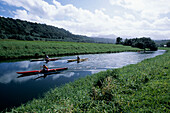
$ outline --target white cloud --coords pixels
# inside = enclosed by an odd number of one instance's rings
[[[132,14],[125,13],[125,17],[126,19],[135,20],[135,16],[131,15]]]
[[[37,15],[38,16],[42,18],[54,18],[52,17],[57,14],[56,13],[55,11],[57,10],[55,6],[53,5],[51,5],[46,2],[42,0],[18,0],[14,2],[13,0],[1,0],[9,4],[10,5],[12,5],[18,7],[22,7],[31,14]]]
[[[154,20],[152,19],[156,19],[158,18],[160,14],[166,14],[170,12],[170,6],[169,8],[170,0],[110,0],[110,3],[113,5],[118,5],[125,8],[140,12],[141,13],[141,17],[144,18]]]
[[[153,23],[153,25],[155,29],[164,30],[169,30],[170,33],[170,19],[168,17],[164,17],[164,18],[157,20]]]
[[[113,15],[112,17],[106,14],[107,10],[106,8],[97,9],[93,12],[80,8],[75,7],[71,4],[63,5],[55,0],[52,1],[52,5],[42,0],[18,0],[14,2],[11,0],[2,0],[10,5],[18,7],[22,7],[24,9],[18,9],[12,12],[15,14],[14,18],[22,19],[34,22],[43,23],[66,29],[73,33],[91,36],[103,34],[107,35],[108,34],[114,34],[118,36],[134,36],[149,35],[150,37],[155,36],[155,32],[160,36],[164,35],[164,37],[169,37],[169,32],[170,26],[169,17],[160,18],[160,14],[168,14],[170,10],[168,6],[169,0],[158,0],[156,1],[152,0],[146,1],[148,0],[110,0],[110,2],[113,6],[117,5],[122,7],[128,11],[121,13],[124,15]],[[113,10],[116,11],[118,10]]]
[[[167,31],[161,31],[161,32],[158,30],[148,30],[142,29],[144,30],[140,29],[142,30],[121,30],[115,31],[117,34],[124,38],[129,38],[144,37],[149,37],[155,40],[166,39],[170,39],[170,33],[167,29]],[[126,35],[125,33],[126,31]]]

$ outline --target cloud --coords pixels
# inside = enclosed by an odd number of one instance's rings
[[[170,33],[167,33],[169,29],[169,17],[164,17],[160,18],[161,13],[167,15],[170,11],[168,6],[169,0],[158,0],[156,1],[152,0],[146,1],[148,0],[110,0],[111,6],[118,6],[127,10],[119,10],[119,12],[124,11],[121,15],[115,15],[111,16],[106,13],[107,9],[102,7],[102,8],[94,10],[93,12],[85,9],[75,7],[74,5],[70,4],[62,5],[59,1],[53,0],[51,4],[48,3],[43,0],[18,0],[14,2],[11,0],[1,0],[10,5],[17,7],[13,12],[14,18],[21,19],[34,22],[43,23],[66,29],[73,33],[78,34],[90,36],[99,35],[103,35],[114,34],[118,36],[141,36],[143,32],[151,37],[154,36],[153,33],[157,33],[162,36],[165,32],[165,36]],[[116,11],[118,10],[113,10]]]
[[[132,14],[125,13],[125,17],[126,19],[135,20],[135,16],[131,15]]]
[[[133,10],[134,11],[139,11],[137,12],[141,13],[141,17],[147,19],[152,19],[150,20],[156,19],[158,18],[160,14],[166,14],[170,12],[170,6],[169,8],[170,1],[168,0],[155,0],[157,1],[153,0],[110,0],[110,3],[113,5],[118,5],[124,8]]]
[[[156,20],[153,24],[153,25],[155,29],[164,30],[170,31],[170,19],[167,17],[163,17],[165,18],[162,18],[158,20]]]
[[[166,39],[170,39],[170,33],[167,29],[167,31],[161,31],[161,32],[158,30],[148,30],[142,29],[144,30],[123,30],[115,31],[118,35],[122,35],[120,36],[124,38],[129,38],[144,37],[149,37],[155,40]],[[126,34],[123,33],[127,32],[126,33]]]

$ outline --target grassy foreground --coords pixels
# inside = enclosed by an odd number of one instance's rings
[[[129,47],[131,46],[126,46],[111,44],[106,44],[88,43],[82,43],[68,42],[64,42],[46,41],[28,41],[10,40],[0,40],[0,58],[1,60],[8,59],[27,58],[43,57],[44,56],[44,52],[50,56],[68,55],[94,53],[109,53],[113,52],[132,51],[136,51],[140,49]]]
[[[45,94],[43,98],[37,99],[33,99],[35,100],[29,102],[25,105],[23,105],[17,108],[12,109],[12,112],[135,112],[133,113],[140,112],[154,112],[156,113],[165,112],[169,113],[170,111],[170,80],[170,47],[167,52],[163,55],[158,56],[154,58],[148,59],[136,64],[129,65],[119,69],[109,70],[79,79],[72,83],[67,84],[58,88],[53,89]]]

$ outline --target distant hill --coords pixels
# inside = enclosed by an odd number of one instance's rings
[[[0,39],[9,39],[26,40],[37,40],[54,41],[61,41],[78,42],[82,42],[99,43],[114,43],[114,40],[111,41],[111,39],[93,38],[85,36],[79,35],[75,35],[66,30],[65,29],[52,26],[44,24],[34,23],[21,20],[17,19],[8,18],[0,17]]]
[[[94,37],[100,37],[110,39],[115,39],[119,36],[117,36],[113,34],[108,34],[104,35],[99,35]]]
[[[166,42],[170,42],[170,40],[154,40],[156,44],[160,47],[162,47],[168,43]]]
[[[94,40],[95,43],[114,43],[115,45],[116,40],[115,39],[105,38],[94,37],[90,37]]]

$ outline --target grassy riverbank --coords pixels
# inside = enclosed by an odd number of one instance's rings
[[[58,88],[53,89],[45,94],[43,98],[35,99],[31,101],[26,104],[11,110],[14,112],[156,112],[154,113],[161,112],[170,112],[169,108],[170,92],[170,49],[167,48],[168,51],[163,55],[158,56],[154,58],[147,59],[137,64],[128,65],[122,68],[101,72],[75,81],[75,82],[67,84]]]
[[[64,42],[46,41],[27,41],[9,40],[0,40],[0,59],[2,60],[9,59],[26,58],[30,58],[43,57],[45,52],[47,54],[50,56],[68,55],[81,54],[100,53],[109,53],[114,52],[131,51],[136,51],[140,49],[129,47],[131,46],[126,46],[111,44],[106,44],[88,43],[82,43],[68,42]]]

